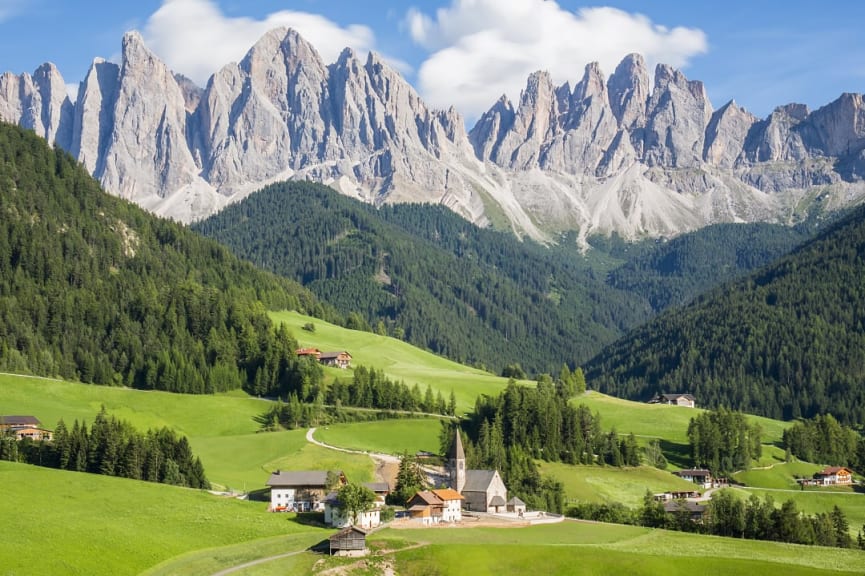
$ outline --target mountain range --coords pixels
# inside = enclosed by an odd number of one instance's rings
[[[201,88],[173,71],[147,48],[138,32],[124,35],[120,64],[96,58],[72,103],[57,67],[46,63],[30,74],[0,76],[0,118],[30,129],[74,155],[109,191],[157,213],[183,221],[199,220],[271,182],[293,179],[322,182],[347,195],[375,204],[408,202],[441,203],[474,223],[512,229],[521,235],[547,241],[566,231],[578,231],[582,243],[592,234],[617,232],[622,237],[670,236],[717,222],[795,221],[815,206],[829,210],[857,203],[865,196],[865,107],[862,94],[846,94],[814,112],[799,104],[783,105],[761,120],[731,101],[715,111],[701,82],[689,80],[678,70],[659,64],[651,75],[640,55],[628,55],[608,78],[592,63],[576,84],[556,86],[547,72],[532,73],[517,103],[502,96],[469,132],[456,110],[431,110],[411,86],[375,52],[362,59],[348,48],[330,65],[295,31],[282,28],[264,35],[239,63],[226,64]]]

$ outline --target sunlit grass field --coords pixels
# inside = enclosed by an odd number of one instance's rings
[[[865,553],[859,551],[812,547],[704,536],[627,526],[574,522],[519,529],[499,528],[471,528],[470,536],[458,529],[406,530],[386,530],[376,533],[374,540],[393,538],[402,541],[428,542],[432,545],[396,553],[399,574],[461,573],[482,574],[722,574],[809,574],[860,573],[865,565]]]
[[[327,444],[344,448],[378,452],[397,455],[407,452],[412,455],[419,451],[439,452],[439,433],[442,421],[435,418],[425,418],[423,419],[402,419],[350,424],[340,424],[317,428],[314,438]]]
[[[214,496],[206,492],[132,480],[56,470],[0,461],[0,485],[3,491],[0,501],[0,515],[6,524],[0,548],[0,574],[43,575],[78,574],[90,576],[136,574],[169,559],[191,551],[220,547],[246,541],[303,534],[312,539],[322,539],[329,532],[291,522],[293,515],[264,513],[266,504]]]

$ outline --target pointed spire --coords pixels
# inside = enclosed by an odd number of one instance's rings
[[[448,455],[449,459],[460,460],[465,460],[465,453],[462,445],[460,428],[457,426],[455,433],[455,438],[450,451]]]

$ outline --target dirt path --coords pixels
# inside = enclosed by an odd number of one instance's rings
[[[232,573],[257,565],[284,558],[293,556],[305,552],[306,549],[277,555],[259,559],[225,569],[211,575],[214,576],[225,576]]]
[[[375,472],[376,480],[382,482],[387,482],[389,486],[394,486],[400,461],[399,458],[388,454],[341,448],[324,443],[314,438],[314,433],[318,429],[314,427],[307,430],[306,436],[306,440],[311,443],[326,449],[355,454],[363,454],[372,458],[375,463]]]
[[[307,441],[323,448],[353,454],[361,454],[366,455],[373,459],[376,465],[375,472],[377,481],[387,482],[392,489],[395,485],[397,473],[399,468],[400,458],[389,454],[336,447],[319,441],[314,438],[314,433],[318,429],[314,427],[308,429],[306,435]],[[430,485],[435,486],[440,484],[447,478],[443,471],[429,466],[422,466],[422,469],[427,476],[428,481]]]

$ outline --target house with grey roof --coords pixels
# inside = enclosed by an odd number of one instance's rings
[[[270,511],[297,511],[302,512],[323,510],[325,497],[330,489],[337,489],[348,482],[345,476],[340,470],[329,475],[329,471],[284,471],[276,470],[265,484],[270,487],[271,499]]]

